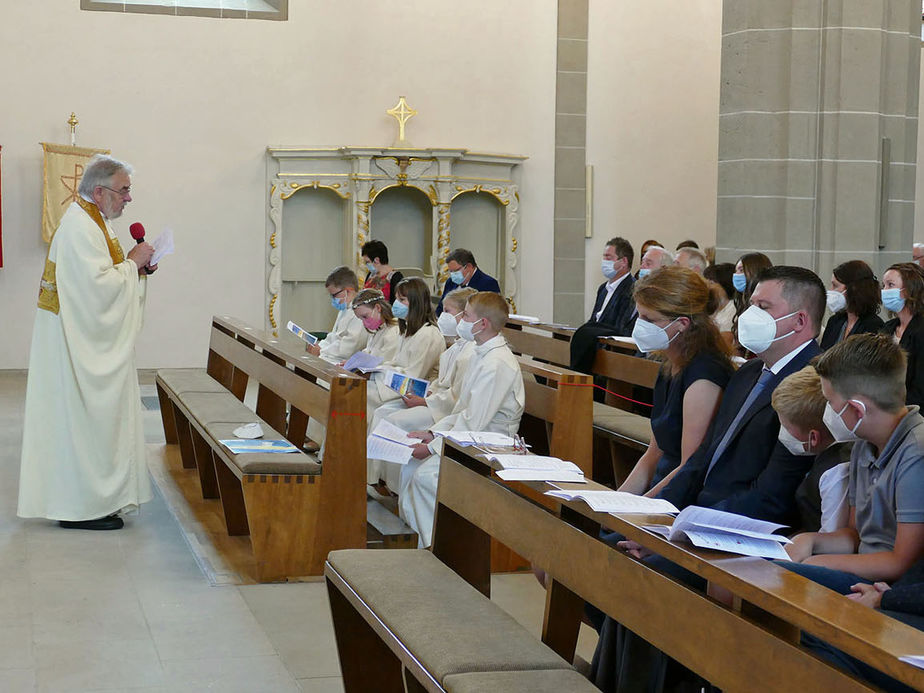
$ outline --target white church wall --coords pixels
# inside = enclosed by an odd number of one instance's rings
[[[589,11],[587,161],[594,166],[593,238],[586,241],[586,314],[592,307],[596,288],[603,279],[598,265],[605,241],[614,236],[625,236],[637,251],[644,240],[654,237],[673,250],[677,243],[690,237],[704,247],[715,243],[719,96],[722,3],[711,0],[647,0],[643,2],[613,2],[609,0],[590,0]]]
[[[78,145],[107,147],[136,166],[132,202],[116,225],[127,251],[129,222],[141,220],[152,237],[168,226],[175,230],[177,251],[151,279],[145,328],[138,348],[139,367],[202,365],[206,355],[208,317],[228,312],[259,326],[264,318],[265,147],[269,145],[391,145],[395,122],[384,113],[402,93],[421,114],[409,122],[409,138],[417,146],[456,146],[530,156],[522,170],[520,219],[521,312],[551,315],[552,233],[556,7],[554,0],[468,0],[464,3],[430,0],[290,3],[289,22],[272,22],[79,11],[79,0],[44,0],[40,3],[0,2],[0,76],[4,266],[0,271],[0,369],[26,367],[37,291],[46,248],[39,235],[41,200],[41,141],[67,142],[67,116],[73,109],[80,119]]]

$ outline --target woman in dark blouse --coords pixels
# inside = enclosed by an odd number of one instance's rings
[[[618,490],[639,494],[656,495],[676,471],[700,445],[719,405],[726,384],[733,370],[729,357],[729,349],[711,317],[716,307],[715,298],[703,277],[688,269],[676,266],[668,266],[655,271],[635,284],[634,293],[638,314],[633,336],[641,352],[659,352],[665,359],[655,385],[651,423],[653,436],[650,445]]]
[[[882,303],[895,317],[884,324],[881,331],[892,336],[907,354],[906,387],[906,404],[924,406],[924,270],[915,263],[898,263],[889,267],[883,275]]]
[[[822,350],[826,350],[838,342],[853,334],[876,333],[882,328],[883,322],[878,315],[880,304],[880,293],[878,281],[868,264],[860,260],[855,260],[842,263],[833,270],[830,289],[827,293],[827,305],[833,314],[827,322],[820,344]]]

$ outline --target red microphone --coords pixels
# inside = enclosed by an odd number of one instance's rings
[[[130,233],[133,239],[135,239],[138,244],[144,242],[145,236],[145,230],[143,225],[139,222],[135,222],[130,225]]]
[[[145,230],[143,225],[139,222],[135,222],[130,225],[129,231],[133,239],[135,239],[137,244],[143,243],[145,238]],[[146,266],[143,269],[146,274],[151,274],[152,270]]]

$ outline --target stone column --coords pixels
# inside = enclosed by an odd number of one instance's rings
[[[814,269],[827,285],[834,266],[849,259],[865,259],[879,275],[891,263],[910,259],[913,229],[921,19],[920,3],[914,0],[724,0],[720,114],[717,243],[717,261],[734,261],[743,251],[760,250],[776,264],[796,264]]]
[[[579,325],[584,322],[584,283],[586,178],[585,173],[586,147],[587,61],[588,0],[558,0],[556,107],[555,151],[554,257],[553,296],[553,317],[554,321]]]

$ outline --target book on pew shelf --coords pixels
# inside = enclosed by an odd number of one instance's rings
[[[608,490],[554,490],[546,491],[545,495],[566,500],[582,500],[594,511],[615,514],[676,514],[680,511],[667,500],[636,495],[630,493]]]
[[[562,323],[549,322],[551,323],[542,323],[543,325],[557,329],[565,331],[576,331],[578,328],[574,326]]]
[[[790,560],[782,544],[791,543],[785,536],[774,534],[776,530],[783,529],[785,525],[753,519],[742,515],[696,506],[688,506],[676,517],[672,526],[660,525],[647,525],[645,529],[662,535],[671,541],[686,539],[695,546],[749,556]]]
[[[523,322],[535,324],[539,324],[541,322],[539,317],[516,314],[511,314],[507,317],[512,320],[517,320]]]
[[[378,459],[399,464],[406,464],[410,461],[414,445],[423,442],[419,439],[410,437],[407,433],[387,420],[381,420],[367,438],[367,459]]]
[[[299,452],[298,448],[286,440],[236,439],[218,441],[235,454],[266,453],[294,453]]]
[[[385,371],[385,380],[386,386],[403,396],[407,394],[425,397],[429,385],[429,381],[422,379],[413,377],[393,371]]]
[[[515,447],[515,441],[513,437],[505,434],[494,432],[462,431],[433,431],[434,435],[445,438],[462,446],[471,446],[475,445],[484,446]]]
[[[900,661],[907,663],[919,668],[924,668],[924,655],[907,655],[899,657]]]
[[[382,357],[375,356],[363,351],[359,351],[354,354],[344,363],[343,368],[349,371],[359,371],[365,373],[376,372],[380,370],[379,367],[383,361]]]
[[[535,455],[513,454],[493,454],[486,454],[486,458],[499,464],[501,470],[497,472],[498,477],[505,481],[552,481],[578,483],[586,483],[582,470],[574,463],[554,457]]]
[[[630,336],[608,335],[603,338],[606,339],[625,344],[633,347],[637,346],[635,340]]]
[[[317,344],[318,338],[297,325],[292,321],[288,321],[287,325],[287,329],[307,343],[311,345]]]

